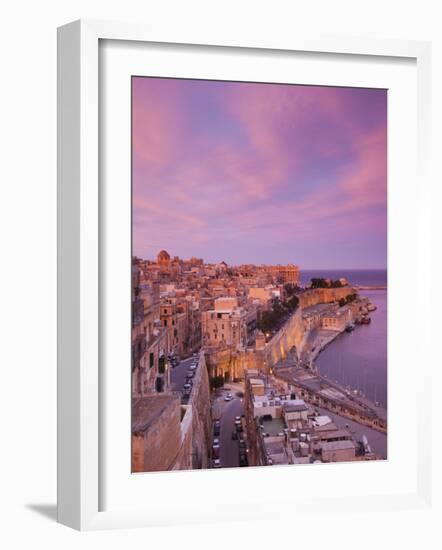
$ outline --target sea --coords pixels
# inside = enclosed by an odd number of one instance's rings
[[[388,402],[387,369],[387,288],[376,290],[361,290],[360,294],[367,297],[377,307],[376,311],[370,313],[371,321],[370,325],[357,325],[353,332],[341,334],[327,347],[320,354],[316,360],[316,365],[320,373],[352,390],[358,390],[373,401],[378,402],[387,409]],[[345,277],[351,284],[360,286],[387,287],[387,272],[383,270],[310,270],[301,273],[301,283],[306,284],[311,278],[320,277],[335,279]]]

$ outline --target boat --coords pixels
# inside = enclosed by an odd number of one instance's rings
[[[345,331],[349,333],[353,331],[355,328],[355,327],[354,323],[351,323],[346,326]]]
[[[367,316],[363,316],[361,320],[361,324],[370,324],[371,322],[371,318]]]
[[[370,303],[367,306],[368,313],[369,312],[371,312],[376,310],[377,308],[374,304]]]

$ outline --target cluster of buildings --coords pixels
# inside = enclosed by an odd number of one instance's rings
[[[255,344],[262,345],[262,335],[255,328],[261,312],[271,307],[274,299],[282,297],[286,282],[297,284],[299,272],[295,266],[250,266],[230,267],[224,262],[209,265],[197,258],[186,260],[171,256],[163,249],[154,260],[144,260],[134,257],[132,264],[132,472],[180,470],[208,467],[212,423],[211,418],[210,385],[204,350],[223,349],[241,350]],[[197,363],[189,399],[184,401],[180,392],[172,384],[171,370],[180,359],[196,353]]]
[[[348,305],[340,307],[338,304],[321,304],[323,303],[312,306],[308,306],[302,310],[303,323],[307,331],[315,329],[320,329],[337,331],[341,332],[353,321],[353,314],[352,309]]]
[[[176,256],[172,258],[167,251],[161,250],[155,260],[145,260],[134,257],[132,267],[132,378],[133,396],[141,396],[155,392],[161,393],[167,390],[170,384],[169,361],[171,357],[184,357],[201,349],[225,349],[240,350],[262,344],[262,336],[256,329],[260,315],[271,307],[275,299],[284,299],[284,288],[287,283],[297,285],[299,281],[299,267],[290,264],[285,266],[261,266],[247,265],[231,267],[224,262],[209,264],[198,258],[182,259]]]
[[[376,458],[369,447],[362,442],[356,442],[348,428],[338,428],[328,416],[319,414],[316,409],[305,401],[292,389],[282,381],[271,376],[264,375],[257,370],[249,370],[246,376],[244,401],[249,450],[249,463],[254,466],[267,465],[299,464],[361,460],[368,460]]]

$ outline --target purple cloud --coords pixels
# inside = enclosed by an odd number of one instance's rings
[[[303,267],[386,267],[387,92],[383,90],[165,79],[135,77],[133,81],[133,174],[134,254],[152,258],[161,247],[183,257],[200,256],[209,261],[225,260],[229,263],[297,263]]]

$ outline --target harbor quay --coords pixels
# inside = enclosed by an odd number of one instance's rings
[[[272,370],[274,375],[284,380],[308,402],[314,405],[383,433],[387,433],[387,411],[378,403],[373,402],[356,390],[354,391],[321,375],[315,365],[315,360],[323,350],[344,332],[352,331],[355,323],[368,318],[369,312],[374,311],[375,307],[366,297],[356,295],[349,303],[341,306],[337,303],[320,303],[308,306],[302,310],[303,321],[306,332],[302,345],[298,350],[294,346],[288,354],[276,363]]]
[[[292,354],[273,368],[275,376],[287,382],[289,390],[296,391],[307,402],[381,432],[387,434],[387,411],[364,397],[355,395],[349,390],[337,383],[329,380],[312,370],[299,367]]]

